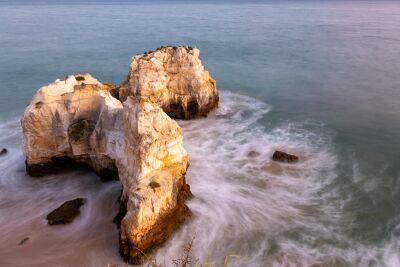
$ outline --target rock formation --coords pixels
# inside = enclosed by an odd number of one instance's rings
[[[103,178],[110,179],[118,177],[115,161],[116,157],[122,152],[122,103],[113,97],[109,91],[112,86],[102,84],[88,74],[83,75],[71,75],[62,80],[57,80],[47,86],[40,88],[25,111],[21,122],[24,138],[24,149],[26,156],[26,162],[27,172],[32,176],[39,176],[62,169],[67,165],[74,164],[71,160],[92,168]]]
[[[125,156],[122,162],[117,163],[120,171],[120,179],[123,185],[122,203],[126,204],[126,214],[121,223],[120,248],[121,255],[128,261],[132,263],[139,263],[143,251],[147,251],[156,245],[163,243],[177,226],[189,215],[189,210],[184,202],[191,195],[189,187],[185,181],[185,174],[189,163],[188,156],[182,145],[182,131],[176,122],[170,119],[167,114],[163,112],[161,108],[145,99],[129,97],[124,103],[123,119],[125,130]]]
[[[164,88],[163,98],[157,102],[156,95],[130,94],[131,86],[127,81],[119,87],[103,84],[88,74],[82,75],[72,75],[40,88],[25,111],[21,123],[23,131],[27,172],[32,176],[40,176],[59,171],[77,163],[92,168],[101,178],[119,178],[124,189],[120,200],[121,206],[117,220],[120,225],[120,253],[128,262],[135,263],[140,261],[143,254],[162,244],[190,213],[185,201],[191,194],[190,189],[185,180],[185,174],[190,161],[182,143],[182,129],[163,110],[182,118],[204,116],[218,104],[218,93],[214,82],[198,61],[198,49],[181,48],[162,48],[155,52],[155,58],[172,56],[163,63],[169,77],[168,86]],[[150,68],[148,74],[140,71],[142,87],[151,77],[155,78],[161,73],[156,73]],[[180,106],[176,108],[178,101]]]
[[[157,104],[169,115],[174,118],[183,119],[189,119],[199,117],[205,117],[210,111],[218,106],[219,96],[216,84],[202,64],[199,58],[200,50],[188,46],[174,47],[161,47],[153,51],[147,52],[143,54],[134,56],[131,61],[127,81],[120,87],[119,96],[123,101],[130,95],[145,97]]]

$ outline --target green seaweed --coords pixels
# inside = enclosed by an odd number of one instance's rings
[[[82,139],[83,138],[87,138],[90,133],[90,125],[88,121],[84,119],[81,119],[76,122],[70,125],[68,131],[69,136],[75,141],[78,141]]]

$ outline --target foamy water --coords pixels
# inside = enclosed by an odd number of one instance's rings
[[[187,180],[195,197],[187,203],[194,214],[154,256],[167,266],[182,253],[182,248],[194,237],[193,255],[200,262],[222,267],[226,260],[229,266],[400,266],[398,237],[400,225],[395,226],[390,240],[373,246],[357,240],[349,234],[353,221],[344,208],[349,200],[341,195],[337,183],[338,176],[337,171],[338,159],[333,146],[332,135],[323,124],[311,121],[302,123],[286,121],[275,127],[268,127],[260,123],[261,119],[268,120],[269,111],[274,107],[250,97],[222,91],[220,108],[205,119],[179,122],[184,131],[184,144],[190,156],[191,164],[187,174]],[[0,266],[106,266],[110,264],[123,264],[118,253],[118,232],[112,220],[118,209],[117,199],[121,188],[119,182],[102,183],[95,175],[83,169],[79,169],[63,174],[34,179],[25,174],[24,159],[21,150],[22,139],[18,119],[2,123],[0,127],[0,144],[5,144],[10,153],[0,159]],[[81,214],[71,225],[48,227],[45,218],[47,213],[65,201],[78,197],[85,197],[89,200],[81,209]],[[300,155],[300,162],[295,164],[282,164],[271,161],[272,153],[277,149]],[[18,245],[26,236],[30,239],[23,244]]]

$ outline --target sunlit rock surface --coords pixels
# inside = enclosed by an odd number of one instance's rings
[[[126,214],[121,223],[120,250],[122,256],[131,263],[138,263],[144,252],[165,241],[173,231],[189,214],[189,210],[185,203],[186,198],[191,195],[189,187],[185,181],[185,175],[189,162],[187,153],[182,144],[182,131],[178,124],[174,121],[156,105],[146,100],[139,98],[128,97],[124,104],[123,116],[125,137],[125,155],[122,162],[117,162],[120,170],[120,179],[123,185],[122,203],[126,205]]]
[[[139,96],[145,97],[157,104],[169,115],[174,118],[187,119],[206,116],[210,111],[218,106],[219,96],[215,81],[204,67],[199,57],[200,50],[188,46],[170,47],[161,47],[153,51],[134,56],[131,61],[128,76],[127,82],[122,86],[119,94],[122,101],[126,99],[128,95]]]
[[[71,164],[70,159],[92,168],[102,177],[109,179],[117,177],[117,170],[115,166],[115,158],[120,154],[122,147],[122,103],[110,95],[109,90],[112,86],[102,84],[90,75],[71,75],[62,80],[57,80],[47,86],[40,88],[25,111],[21,122],[24,139],[24,150],[26,157],[26,165],[28,173],[33,176],[40,176],[64,167]]]

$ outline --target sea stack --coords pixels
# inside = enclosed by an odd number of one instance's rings
[[[155,104],[141,98],[128,97],[124,104],[123,116],[125,137],[125,156],[120,164],[120,179],[123,186],[123,193],[121,199],[121,205],[126,205],[126,214],[121,223],[120,232],[120,252],[124,259],[131,263],[139,263],[144,251],[148,251],[153,247],[164,242],[179,225],[189,214],[189,210],[184,201],[192,194],[185,180],[185,174],[190,161],[182,143],[182,131],[178,124],[174,121]]]
[[[167,114],[173,118],[182,119],[190,119],[200,117],[204,117],[212,110],[218,106],[219,96],[215,80],[211,77],[199,58],[200,52],[198,49],[187,46],[175,47],[169,46],[159,48],[154,51],[147,52],[133,57],[130,64],[127,81],[121,88],[120,93],[121,99],[126,99],[127,95],[139,96],[148,98],[152,102],[158,104]]]
[[[32,176],[41,176],[63,170],[75,164],[83,165],[91,168],[103,179],[119,179],[124,189],[120,199],[121,207],[117,222],[120,228],[120,253],[126,261],[132,263],[140,262],[144,253],[148,253],[166,240],[172,233],[191,213],[184,201],[191,196],[190,188],[185,179],[185,174],[189,164],[189,157],[182,143],[182,129],[169,115],[175,118],[187,119],[205,116],[218,105],[218,92],[214,81],[203,67],[199,58],[199,50],[188,47],[164,47],[132,58],[128,80],[119,87],[101,83],[89,74],[67,76],[39,89],[26,109],[21,120],[23,132],[27,172]]]

